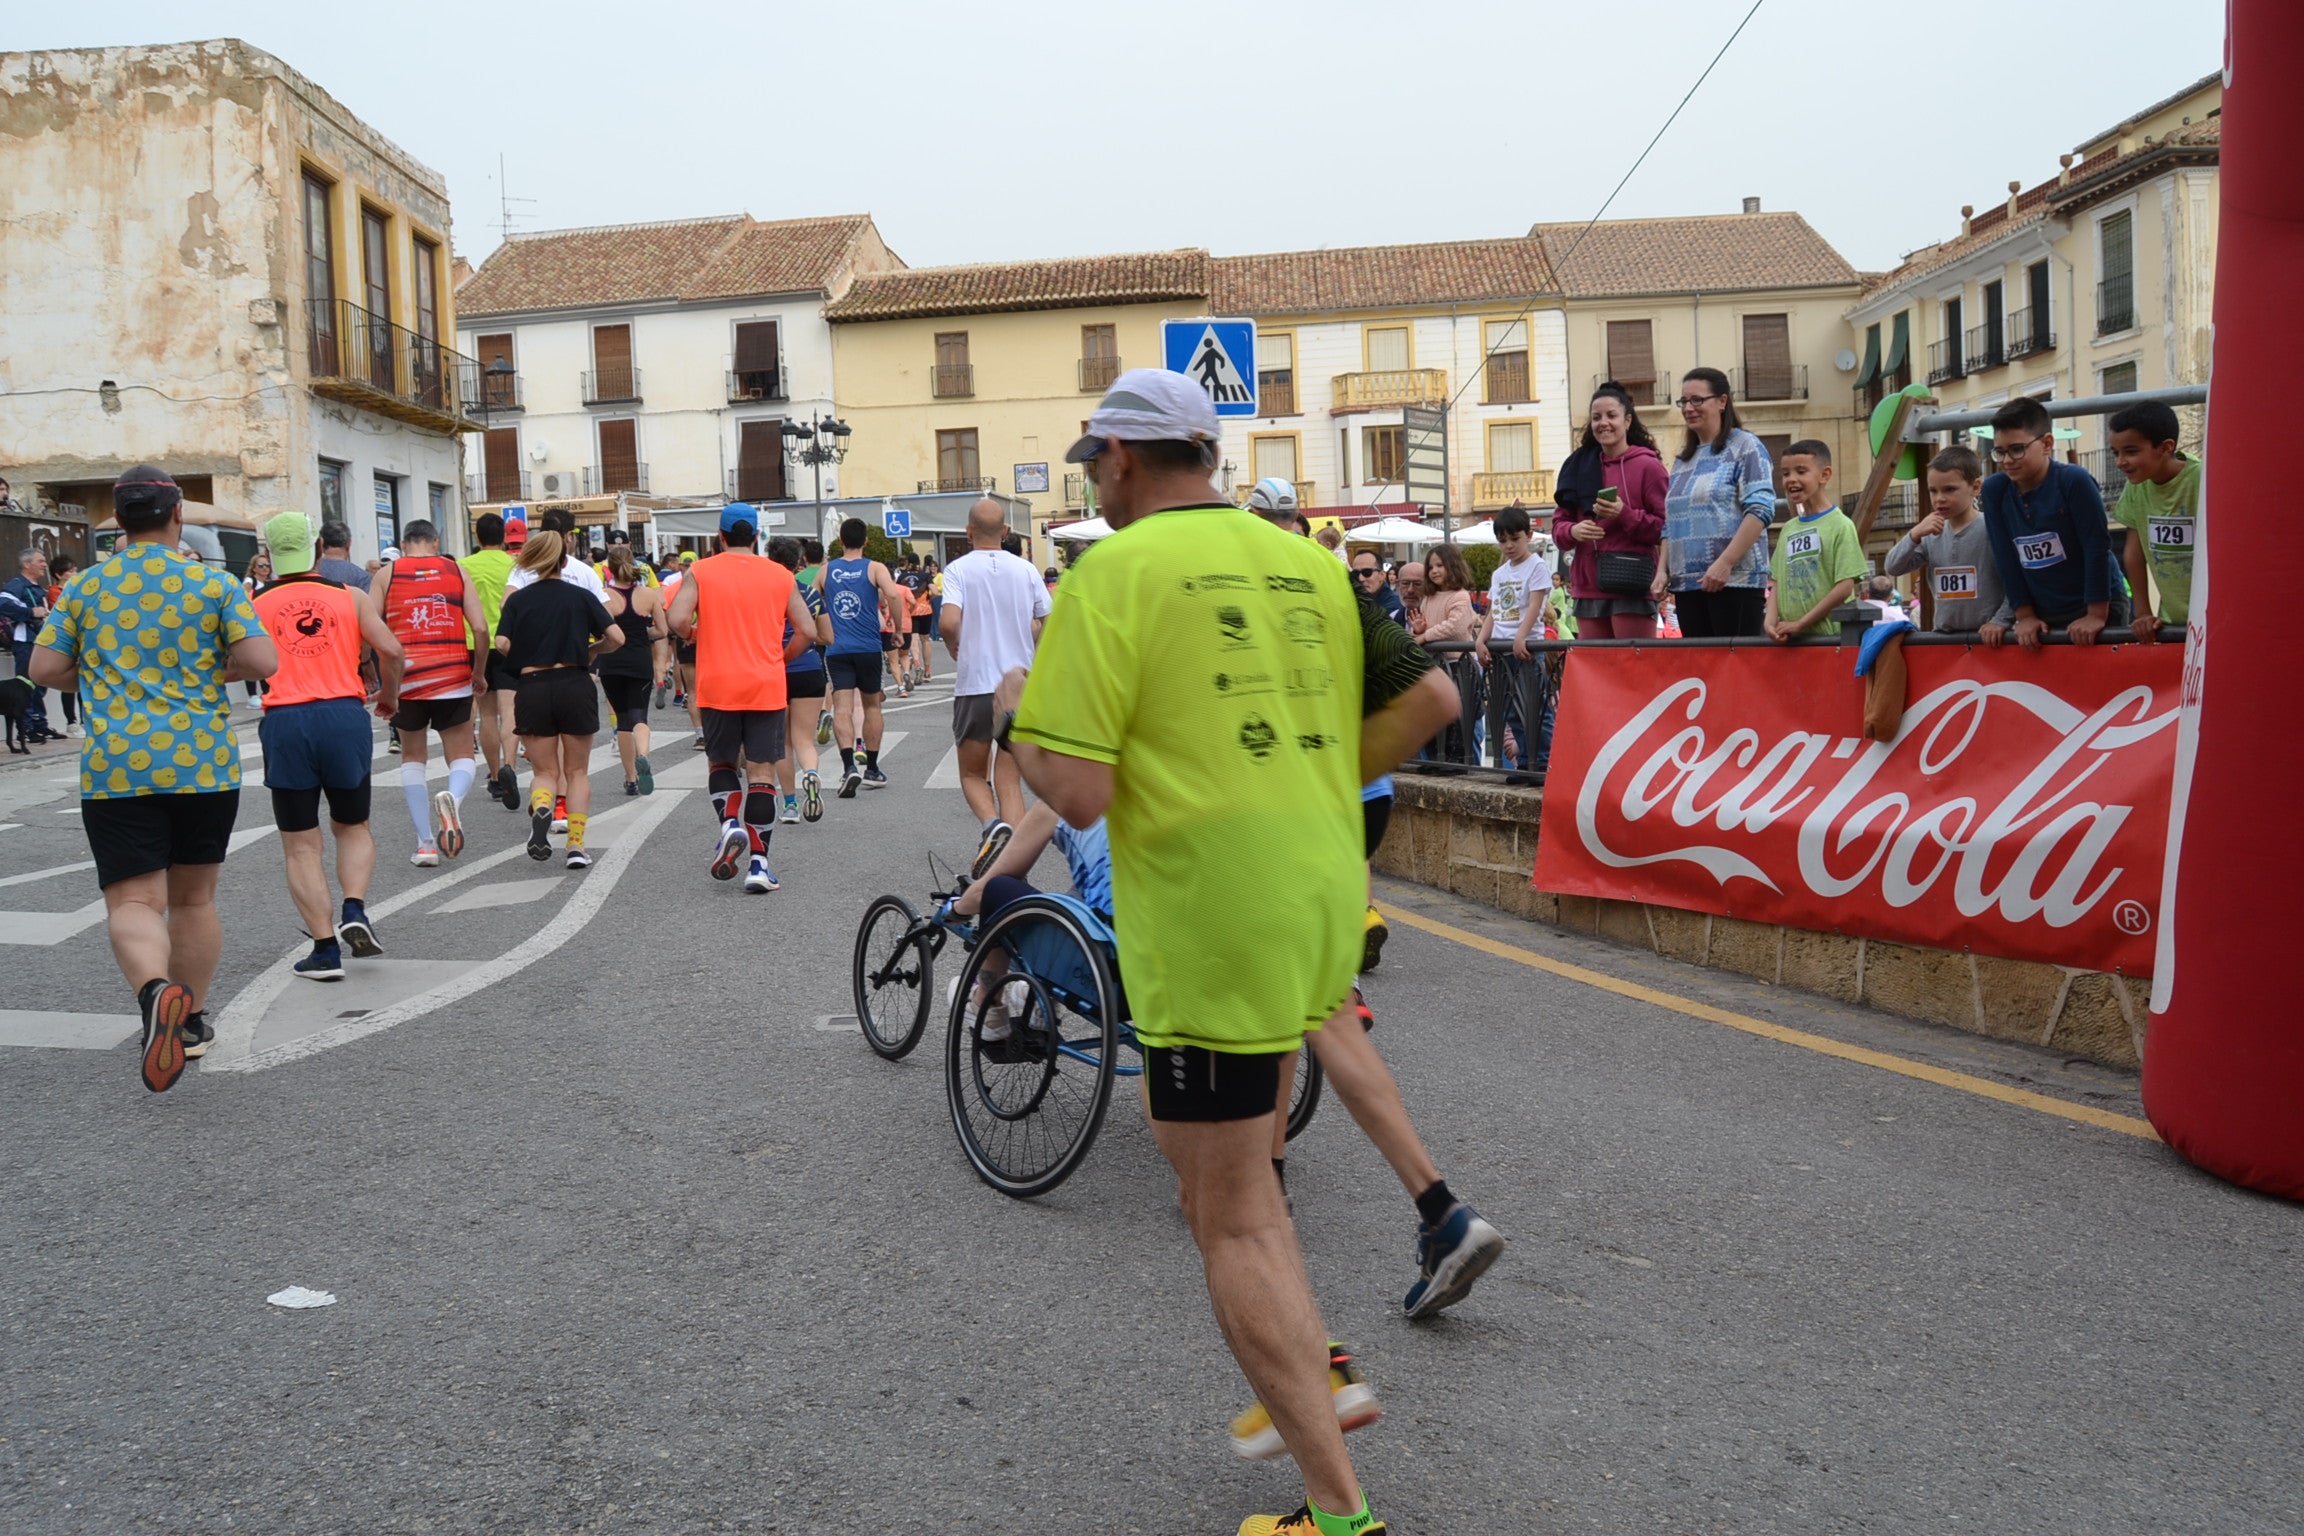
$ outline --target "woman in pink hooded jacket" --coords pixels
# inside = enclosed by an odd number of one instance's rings
[[[1651,579],[1664,532],[1669,473],[1628,393],[1615,383],[1601,384],[1591,399],[1581,445],[1563,464],[1556,478],[1554,538],[1561,549],[1574,552],[1568,579],[1580,638],[1655,639],[1657,607],[1647,581],[1618,580],[1602,587],[1602,553],[1634,558],[1611,561],[1622,577],[1637,574],[1635,561],[1644,559]],[[1602,490],[1616,491],[1613,501],[1602,500]]]

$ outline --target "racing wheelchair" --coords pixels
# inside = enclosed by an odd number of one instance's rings
[[[970,882],[961,875],[950,890],[932,892],[926,914],[895,893],[870,902],[858,927],[852,966],[853,999],[865,1041],[891,1062],[907,1056],[921,1040],[933,1008],[935,963],[948,942],[958,941],[963,956],[947,1012],[944,1087],[954,1129],[969,1163],[986,1183],[1015,1199],[1042,1195],[1060,1185],[1083,1162],[1108,1110],[1115,1079],[1140,1077],[1143,1057],[1129,1019],[1112,930],[1074,896],[1042,893],[1017,899],[982,921],[951,910]],[[1309,1125],[1318,1107],[1324,1077],[1313,1051],[1299,1050],[1286,1131],[1292,1141]],[[995,1003],[1006,1010],[1007,1036],[985,1037]],[[975,1003],[976,983],[991,974],[983,1004]]]

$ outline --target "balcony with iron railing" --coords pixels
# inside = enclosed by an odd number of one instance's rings
[[[1954,335],[1929,344],[1926,382],[1931,386],[1962,378],[1967,372],[1961,337]]]
[[[465,491],[468,502],[498,504],[531,499],[529,474],[525,470],[493,475],[485,471],[466,477]]]
[[[1411,406],[1440,406],[1447,401],[1447,379],[1444,369],[1402,369],[1340,374],[1332,378],[1331,416]]]
[[[1115,355],[1084,356],[1078,360],[1079,387],[1082,392],[1100,392],[1110,387],[1123,370],[1121,359]]]
[[[307,305],[308,357],[313,392],[413,425],[442,433],[481,430],[475,411],[481,395],[481,365],[474,359],[346,300],[313,300]]]
[[[1745,366],[1729,370],[1732,394],[1740,405],[1806,401],[1809,393],[1807,365],[1787,364],[1782,366],[1758,367]]]
[[[1963,376],[2002,366],[2006,360],[2004,329],[1988,323],[1967,329],[1963,337],[1961,363]]]
[[[524,412],[524,395],[521,375],[517,372],[489,373],[484,366],[480,375],[480,393],[474,404],[486,415]]]
[[[1546,470],[1478,471],[1471,476],[1470,485],[1471,506],[1478,511],[1499,510],[1518,502],[1525,506],[1551,505],[1553,498],[1553,472]]]
[[[725,494],[729,500],[754,503],[792,500],[784,465],[765,466],[739,466],[725,471]]]
[[[925,479],[917,481],[916,494],[971,493],[991,492],[997,489],[999,482],[995,477],[973,476]]]
[[[2007,355],[2010,360],[2053,350],[2057,339],[2049,328],[2046,315],[2035,318],[2036,311],[2028,307],[2009,314],[2007,325]]]
[[[2101,493],[2107,505],[2115,504],[2128,487],[2127,478],[2118,467],[2112,450],[2107,447],[2084,452],[2079,457],[2079,462],[2097,482]]]
[[[649,483],[648,466],[642,462],[615,467],[603,466],[588,467],[583,471],[582,493],[587,496],[631,492],[646,493]]]
[[[2096,286],[2096,336],[2100,337],[2136,328],[2135,284],[2132,277],[2122,277],[2100,282]]]
[[[785,400],[789,397],[782,370],[772,368],[746,371],[732,370],[726,373],[727,398],[730,404]]]
[[[642,374],[636,366],[619,368],[584,371],[580,376],[582,399],[586,405],[636,403],[642,400]]]
[[[1618,379],[1607,373],[1593,375],[1586,399],[1604,383],[1614,382],[1623,388],[1631,398],[1635,407],[1661,407],[1670,404],[1674,383],[1667,370],[1658,367],[1654,378],[1639,380]]]
[[[934,364],[931,378],[932,396],[936,398],[964,398],[974,395],[973,364]]]
[[[1086,477],[1084,473],[1069,473],[1064,476],[1062,491],[1064,508],[1072,510],[1084,509],[1088,506]]]

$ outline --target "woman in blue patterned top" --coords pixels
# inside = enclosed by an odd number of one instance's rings
[[[1689,433],[1670,471],[1666,510],[1667,556],[1661,567],[1674,598],[1685,637],[1760,636],[1763,629],[1768,550],[1765,535],[1774,515],[1773,469],[1767,451],[1756,436],[1740,428],[1725,373],[1702,366],[1685,373],[1676,402]]]

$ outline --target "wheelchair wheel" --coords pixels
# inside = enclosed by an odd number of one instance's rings
[[[1065,905],[1028,896],[1004,908],[978,934],[954,997],[947,1037],[947,1095],[957,1136],[968,1159],[984,1182],[1016,1199],[1042,1195],[1062,1183],[1086,1156],[1109,1105],[1118,1040],[1119,990],[1103,948]],[[975,983],[995,957],[1009,967],[982,1007],[974,1002]],[[995,1000],[1008,1008],[1010,1032],[1005,1040],[985,1040],[987,1018]]]
[[[888,1060],[900,1060],[916,1046],[925,1028],[931,1005],[933,958],[928,943],[914,932],[917,918],[907,902],[896,895],[882,895],[868,907],[856,936],[852,976],[854,1005],[865,1040],[876,1053]]]
[[[1308,1038],[1299,1052],[1287,1121],[1286,1138],[1292,1142],[1309,1126],[1319,1106],[1324,1080],[1323,1071]]]

